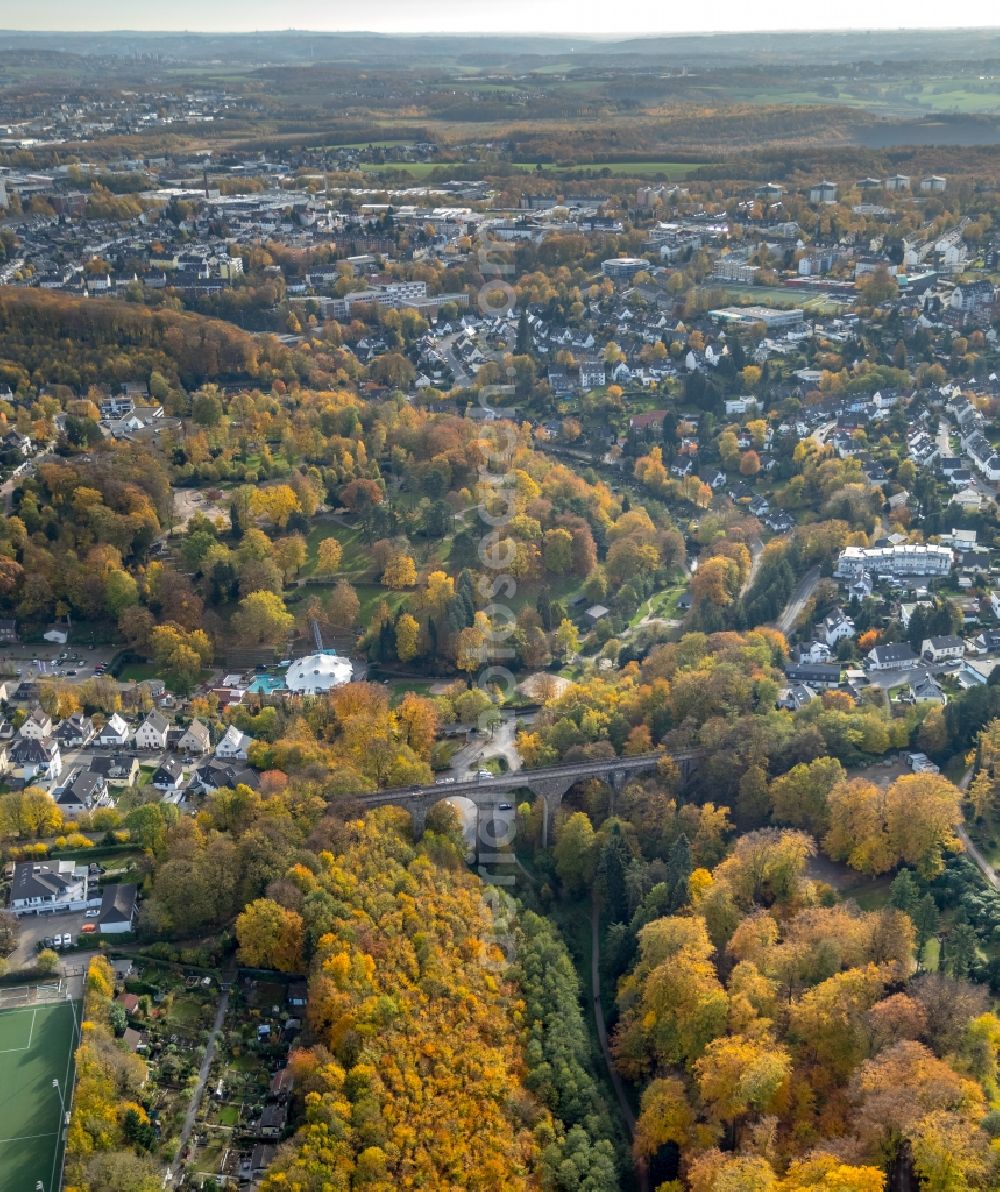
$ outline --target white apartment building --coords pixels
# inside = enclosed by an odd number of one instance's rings
[[[950,548],[933,544],[902,544],[895,546],[869,548],[847,547],[840,554],[834,574],[837,578],[854,579],[866,571],[878,576],[943,576],[949,573],[953,564],[953,554]]]

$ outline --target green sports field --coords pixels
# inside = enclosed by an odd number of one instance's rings
[[[62,1128],[60,1098],[52,1083],[57,1078],[68,1103],[73,1073],[73,1054],[76,1038],[74,1010],[78,1016],[80,1007],[65,1001],[0,1010],[0,1192],[34,1192],[39,1182],[46,1192],[56,1192],[62,1155]]]

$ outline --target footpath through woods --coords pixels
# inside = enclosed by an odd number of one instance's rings
[[[1000,876],[972,841],[963,822],[956,828],[956,832],[968,855],[978,868],[989,885],[1000,891]],[[957,785],[962,792],[966,791],[973,775],[975,767],[969,766]]]
[[[622,1080],[612,1061],[608,1040],[600,986],[600,920],[598,895],[595,887],[592,894],[591,923],[592,939],[591,968],[592,995],[598,1038],[609,1076],[631,1139],[634,1139],[636,1123],[635,1116],[626,1094]],[[634,1162],[641,1192],[649,1192],[649,1176],[646,1160],[640,1159]]]

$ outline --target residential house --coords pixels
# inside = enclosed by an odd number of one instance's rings
[[[119,713],[113,713],[99,734],[98,742],[102,748],[120,748],[126,745],[130,739],[131,733],[129,725]]]
[[[89,763],[90,769],[103,775],[110,786],[119,787],[129,787],[134,786],[138,779],[140,772],[140,765],[137,757],[129,754],[120,753],[110,756],[94,756]]]
[[[921,654],[928,662],[940,662],[949,659],[959,659],[963,657],[965,652],[965,644],[963,639],[956,635],[946,635],[924,639],[921,648]]]
[[[801,683],[817,689],[827,689],[839,686],[841,669],[839,663],[801,663],[789,664],[785,666],[785,674],[790,683]]]
[[[238,785],[246,785],[255,790],[260,787],[260,776],[257,770],[249,767],[243,767],[237,762],[227,763],[215,760],[205,763],[197,768],[189,783],[189,789],[192,794],[206,794],[223,787],[234,789]]]
[[[191,754],[206,754],[210,748],[210,736],[208,728],[197,719],[192,721],[184,733],[179,739],[177,747],[179,751]]]
[[[53,792],[53,799],[65,815],[73,816],[83,814],[110,802],[107,780],[104,776],[92,770],[77,767],[70,771],[67,780],[58,791]]]
[[[869,670],[883,671],[898,669],[907,669],[916,666],[919,661],[908,643],[892,643],[877,646],[870,651],[867,661]]]
[[[14,619],[4,618],[0,618],[0,643],[5,644],[10,644],[18,642],[17,621]]]
[[[51,718],[39,707],[35,707],[22,725],[18,733],[20,737],[37,741],[44,740],[52,736],[53,726]]]
[[[776,705],[779,709],[785,709],[794,711],[806,706],[818,697],[817,692],[807,684],[801,683],[792,683],[780,690],[777,698]]]
[[[288,1105],[284,1101],[265,1105],[253,1129],[257,1136],[270,1139],[280,1139],[286,1130],[288,1119]]]
[[[970,513],[979,512],[982,506],[982,497],[980,493],[973,488],[967,488],[955,493],[951,498],[951,503],[961,508],[963,512]]]
[[[826,644],[832,648],[840,641],[847,638],[853,638],[855,631],[854,621],[839,608],[829,614],[820,625],[820,631]]]
[[[917,608],[934,609],[934,603],[929,599],[920,599],[915,601],[901,603],[899,607],[899,616],[900,622],[904,629],[908,629],[914,612]]]
[[[0,438],[0,448],[7,452],[15,452],[25,458],[29,457],[34,450],[32,441],[30,437],[19,432],[15,429],[11,429]]]
[[[253,738],[242,732],[234,725],[230,725],[214,750],[216,759],[221,761],[234,760],[246,760],[248,748],[253,744]]]
[[[62,771],[62,760],[58,742],[51,739],[42,740],[21,737],[13,743],[9,752],[10,764],[26,784],[34,780],[46,781],[58,779]]]
[[[78,749],[88,746],[97,734],[91,718],[77,712],[63,720],[57,727],[53,735],[63,749]]]
[[[989,314],[992,309],[996,296],[993,283],[985,279],[981,279],[971,282],[957,285],[952,293],[951,308],[966,318],[973,318]]]
[[[133,883],[121,883],[108,886],[104,888],[98,923],[100,931],[105,934],[123,934],[134,930],[137,913],[137,885]]]
[[[808,644],[799,647],[799,663],[825,663],[831,660],[832,653],[830,647],[823,641],[814,640]]]
[[[248,1183],[253,1186],[262,1179],[273,1160],[277,1149],[273,1144],[255,1144],[249,1155],[244,1154],[240,1161],[239,1170],[239,1178],[242,1183]]]
[[[88,885],[87,870],[83,868],[78,869],[72,861],[59,861],[48,863],[36,861],[26,861],[15,864],[10,893],[10,909],[17,915],[33,914],[80,909],[86,904]]]
[[[135,736],[135,746],[139,749],[154,751],[162,751],[166,749],[169,729],[169,724],[165,716],[160,711],[153,711],[146,718],[137,730]]]
[[[183,765],[177,758],[167,757],[161,763],[152,775],[151,784],[154,788],[162,792],[172,793],[180,790],[183,785]]]
[[[605,365],[603,361],[582,361],[579,366],[580,387],[584,390],[591,390],[604,387],[606,383],[606,376]]]
[[[944,706],[947,702],[947,697],[933,677],[929,675],[925,675],[911,681],[909,685],[909,698],[914,703],[929,702]]]

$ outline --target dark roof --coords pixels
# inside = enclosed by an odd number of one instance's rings
[[[891,643],[884,645],[879,645],[872,650],[870,656],[882,663],[893,661],[908,661],[917,662],[917,657],[908,643]]]
[[[105,792],[106,781],[105,776],[90,769],[78,771],[62,788],[55,800],[60,803],[77,803],[88,806]]]
[[[134,765],[138,765],[138,759],[129,754],[116,754],[111,756],[105,755],[97,755],[90,759],[88,763],[90,769],[108,778],[121,777],[130,773]]]
[[[11,901],[32,898],[52,898],[64,893],[74,880],[72,876],[64,876],[47,864],[29,861],[16,864],[11,886]]]
[[[841,667],[839,663],[802,663],[787,665],[785,669],[786,677],[792,680],[803,682],[839,683]]]
[[[11,760],[18,764],[33,763],[37,764],[49,762],[57,749],[57,745],[49,741],[40,741],[23,737],[16,740],[11,748],[10,755]]]
[[[183,772],[183,767],[180,761],[176,758],[166,757],[158,767],[153,775],[152,780],[154,783],[166,779],[172,782],[176,781],[180,777]]]
[[[284,1102],[265,1106],[260,1116],[259,1128],[284,1130],[288,1117],[288,1109]]]
[[[225,787],[234,787],[241,784],[248,786],[255,790],[259,789],[259,772],[253,768],[219,761],[209,761],[196,769],[195,776],[198,782],[206,786]]]
[[[944,635],[928,639],[928,643],[932,649],[936,650],[954,648],[964,648],[964,641],[959,635]]]
[[[131,921],[135,913],[137,896],[137,885],[133,883],[121,883],[105,887],[102,898],[99,921],[103,923],[107,922],[118,923]]]
[[[93,734],[94,730],[90,717],[86,717],[79,713],[75,713],[58,724],[54,734],[60,741],[70,741],[83,738]]]

